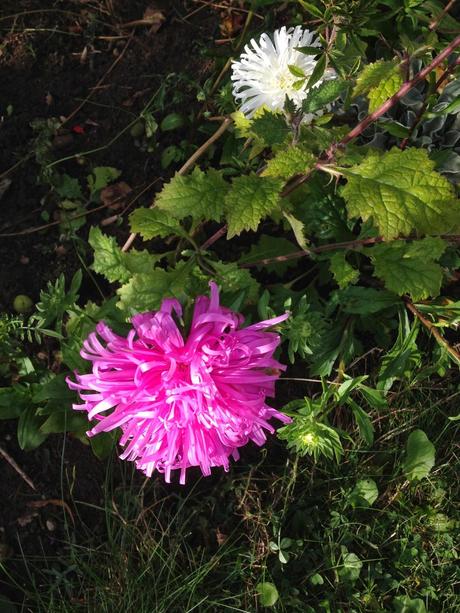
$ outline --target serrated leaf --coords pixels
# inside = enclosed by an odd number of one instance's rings
[[[361,163],[351,168],[340,169],[348,180],[342,191],[350,217],[360,217],[365,221],[371,218],[384,238],[388,239],[409,235],[414,231],[420,234],[442,234],[460,226],[460,203],[454,200],[453,189],[448,180],[434,170],[434,162],[430,160],[425,150],[412,148],[402,151],[396,147],[383,154],[371,150]]]
[[[398,297],[394,294],[384,290],[379,290],[372,288],[350,286],[343,290],[339,290],[336,294],[336,300],[344,312],[351,314],[368,315],[376,313],[399,303]]]
[[[294,175],[306,172],[313,164],[316,158],[312,154],[305,145],[297,145],[281,149],[272,159],[268,161],[267,166],[262,173],[262,176],[267,176],[278,177],[286,180]]]
[[[254,119],[251,126],[251,132],[267,146],[272,147],[276,145],[281,145],[286,139],[290,131],[283,114],[275,113],[265,110],[261,116]]]
[[[256,263],[259,270],[264,268],[269,272],[274,272],[282,274],[288,268],[297,264],[296,260],[282,260],[283,256],[292,253],[296,251],[296,246],[288,240],[282,237],[274,237],[266,235],[262,235],[257,244],[252,245],[250,252],[246,255],[242,256],[239,261],[240,265],[245,264]],[[277,257],[282,258],[277,262],[264,263],[264,260],[269,260]]]
[[[303,222],[290,213],[283,211],[283,216],[287,221],[291,227],[298,244],[302,249],[307,250],[307,246],[308,242],[305,233],[305,226]]]
[[[259,299],[260,288],[259,284],[251,274],[249,270],[239,268],[236,263],[212,262],[212,265],[216,272],[215,280],[219,285],[223,294],[227,294],[232,301],[234,297],[237,293],[244,292],[244,302],[254,304]]]
[[[163,188],[156,198],[156,208],[165,211],[173,217],[180,220],[188,216],[192,216],[194,220],[211,220],[220,221],[224,211],[223,206],[224,199],[230,187],[223,177],[221,171],[210,169],[205,173],[196,167],[191,174],[185,176],[177,175],[167,184]]]
[[[387,289],[399,295],[408,294],[415,301],[438,296],[440,291],[443,274],[441,266],[434,261],[439,259],[448,246],[442,239],[435,237],[428,237],[422,240],[409,243],[402,241],[395,241],[378,245],[366,251],[374,264],[375,274],[383,280]]]
[[[190,297],[189,294],[193,284],[195,271],[191,262],[186,262],[178,265],[175,269],[168,271],[158,268],[149,273],[145,273],[135,274],[127,283],[117,290],[120,300],[117,306],[124,311],[131,315],[135,313],[156,310],[160,307],[161,303],[164,298],[173,297],[183,301]]]
[[[147,273],[152,271],[156,262],[160,259],[161,256],[155,256],[147,251],[140,251],[134,250],[124,253],[118,245],[116,238],[103,234],[99,227],[91,227],[89,237],[89,243],[94,250],[94,261],[92,267],[96,272],[105,276],[109,282],[118,282],[123,283],[127,282],[133,273]]]
[[[309,90],[302,104],[302,111],[306,113],[313,113],[320,109],[322,109],[335,100],[340,96],[346,86],[343,81],[339,79],[331,79],[325,81],[316,87]]]
[[[146,241],[156,237],[165,238],[172,235],[181,236],[186,236],[185,231],[177,220],[171,215],[156,208],[139,208],[132,212],[129,216],[131,231],[135,233],[139,233]]]
[[[351,266],[346,259],[346,253],[343,251],[339,251],[330,256],[330,269],[339,288],[342,289],[357,282],[360,275],[359,271]]]
[[[399,70],[399,65],[393,61],[378,60],[376,62],[366,65],[357,78],[356,84],[352,92],[352,98],[367,93],[374,88],[378,88],[395,70],[397,67]]]
[[[406,453],[403,465],[403,470],[406,477],[409,481],[414,481],[422,479],[426,477],[434,466],[435,460],[435,448],[423,430],[417,429],[409,435],[406,447]]]
[[[400,68],[396,67],[384,80],[382,80],[378,86],[371,89],[368,94],[369,104],[369,112],[373,112],[379,108],[383,103],[394,95],[401,87],[403,83],[403,80]]]
[[[261,220],[279,208],[280,198],[279,194],[283,186],[283,180],[272,177],[261,177],[253,173],[249,175],[237,177],[233,180],[231,189],[225,198],[225,205],[227,212],[228,238],[238,235],[244,230],[251,230],[256,231]]]
[[[79,200],[83,199],[83,195],[79,181],[75,178],[71,177],[67,174],[63,174],[61,175],[56,175],[56,176],[53,182],[53,185],[57,193],[63,198],[73,200]]]
[[[248,138],[250,135],[250,128],[252,124],[252,120],[248,118],[240,111],[236,111],[230,115],[233,121],[236,131],[237,136],[241,138]]]
[[[121,171],[113,167],[101,166],[93,169],[92,174],[88,175],[87,180],[91,195],[93,195],[117,179],[121,175]]]

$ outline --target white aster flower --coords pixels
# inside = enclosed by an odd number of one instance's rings
[[[252,117],[257,109],[263,106],[272,111],[283,111],[287,95],[299,109],[307,94],[308,77],[312,74],[317,62],[312,55],[308,55],[296,50],[297,47],[321,47],[320,43],[314,32],[303,30],[301,26],[296,26],[288,29],[284,27],[275,31],[272,38],[266,33],[262,34],[258,42],[253,38],[245,47],[240,59],[232,63],[233,96],[241,103],[240,111],[247,117]],[[307,78],[302,86],[298,89],[293,85],[299,81],[299,76],[295,76],[288,67],[296,66]],[[328,70],[315,85],[316,87],[324,80],[334,75]],[[312,119],[313,115],[305,117],[307,121]],[[319,111],[317,115],[323,114]]]

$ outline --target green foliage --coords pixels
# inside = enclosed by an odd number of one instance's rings
[[[367,94],[369,101],[369,111],[372,112],[378,108],[389,98],[397,92],[403,83],[401,67],[397,62],[380,60],[366,66],[359,75],[352,93],[353,97],[355,97],[363,94]]]
[[[135,210],[130,216],[130,223],[132,232],[141,234],[145,241],[156,237],[165,238],[172,235],[185,236],[185,232],[177,220],[171,215],[156,208],[141,208]]]
[[[359,271],[354,268],[346,259],[346,253],[343,251],[339,251],[330,256],[330,269],[339,288],[343,289],[349,285],[356,283],[359,279]]]
[[[180,220],[190,216],[195,220],[212,220],[219,221],[224,213],[224,200],[230,186],[224,179],[221,171],[210,169],[205,173],[196,167],[190,175],[182,176],[177,174],[163,189],[156,198],[156,204],[157,208]]]
[[[440,259],[447,246],[442,239],[435,237],[427,237],[427,238],[409,243],[402,241],[395,241],[378,245],[366,251],[374,264],[375,274],[383,280],[388,290],[401,295],[408,294],[415,301],[438,296],[440,291],[443,274],[442,267],[435,262]]]
[[[247,256],[240,257],[240,264],[246,265],[251,264],[255,265],[259,270],[264,268],[269,272],[275,272],[279,274],[284,273],[289,267],[297,265],[295,260],[284,259],[284,257],[296,251],[296,246],[290,241],[282,237],[274,237],[263,234],[260,238],[257,244],[253,244]],[[279,261],[272,262],[275,257]]]
[[[309,169],[314,161],[314,157],[309,148],[304,145],[292,146],[279,150],[271,160],[269,160],[265,169],[262,173],[262,176],[278,177],[285,180],[294,175],[304,173]]]
[[[249,175],[235,178],[232,183],[231,189],[225,198],[226,216],[228,227],[227,239],[238,235],[244,230],[257,230],[260,221],[268,215],[277,212],[280,206],[280,200],[279,193],[283,185],[282,181],[274,177],[260,177],[253,173]]]
[[[279,599],[279,594],[274,584],[269,582],[265,582],[257,584],[256,588],[261,606],[266,607],[273,607]]]
[[[340,170],[347,178],[347,183],[342,190],[350,216],[360,217],[365,221],[371,218],[384,238],[391,239],[400,236],[408,236],[413,232],[420,234],[439,234],[451,231],[460,225],[460,206],[448,181],[434,170],[434,164],[429,158],[425,150],[411,148],[403,151],[395,148],[383,154],[374,150],[369,152],[364,161],[354,167]]]
[[[263,114],[255,118],[252,122],[250,129],[252,134],[267,146],[272,147],[278,145],[282,145],[286,140],[290,132],[289,128],[283,115],[272,113],[268,111],[264,111]]]
[[[128,252],[122,252],[115,238],[104,234],[98,227],[91,227],[88,241],[94,251],[94,260],[92,267],[96,272],[102,274],[111,282],[117,282],[124,283],[128,282],[132,275],[138,273],[148,273],[152,271],[156,262],[159,258],[145,250],[143,251],[131,250]]]
[[[324,315],[317,311],[312,310],[308,300],[307,296],[302,296],[288,320],[283,324],[281,332],[283,337],[288,343],[288,355],[291,363],[295,363],[295,355],[297,354],[304,359],[312,355],[321,345],[326,328],[326,323],[324,319]],[[285,307],[290,308],[290,302],[286,302]]]
[[[427,477],[434,465],[435,461],[435,447],[428,438],[424,431],[419,429],[412,432],[409,436],[407,441],[405,458],[403,464],[403,470],[406,477],[409,481],[415,481]]]

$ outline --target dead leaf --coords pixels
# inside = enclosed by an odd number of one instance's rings
[[[143,19],[146,23],[146,25],[151,25],[150,33],[154,34],[158,31],[166,19],[164,12],[153,5],[149,5],[144,12]]]
[[[221,532],[219,528],[217,528],[216,531],[216,539],[219,546],[221,546],[225,544],[225,543],[228,539],[228,535]]]
[[[32,513],[27,513],[18,518],[17,519],[17,523],[18,523],[20,527],[24,527],[30,524],[34,519],[34,518],[38,516],[38,513],[34,512]]]
[[[60,499],[49,499],[45,500],[29,501],[26,506],[37,509],[45,507],[49,505],[59,506],[63,508],[68,514],[74,525],[75,525],[75,521],[73,515],[69,506],[66,502]]]
[[[125,204],[126,196],[132,192],[131,188],[126,182],[122,181],[109,186],[101,190],[100,195],[101,203],[114,210],[121,208]]]

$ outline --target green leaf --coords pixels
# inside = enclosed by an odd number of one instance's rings
[[[406,595],[404,596],[398,596],[393,599],[393,609],[394,613],[427,613],[424,601],[420,598],[411,598]]]
[[[158,268],[149,273],[145,273],[135,274],[127,283],[116,291],[120,298],[118,307],[129,314],[153,310],[157,310],[160,306],[163,298],[172,297],[184,301],[189,297],[189,293],[194,279],[193,276],[195,271],[191,262],[181,263],[174,270],[166,271]]]
[[[379,494],[377,485],[372,478],[358,480],[355,486],[349,495],[348,500],[353,507],[371,507],[377,499]]]
[[[37,415],[37,409],[35,406],[31,405],[22,412],[18,421],[17,434],[19,447],[26,451],[31,451],[37,447],[46,439],[47,435],[40,430],[43,423],[43,417]]]
[[[275,605],[279,598],[279,594],[276,587],[273,583],[267,582],[259,583],[256,587],[260,602],[261,606],[266,607],[271,607]]]
[[[284,143],[290,131],[283,114],[276,114],[269,111],[265,110],[261,116],[254,119],[251,126],[251,132],[259,139],[264,142],[266,146],[272,147],[276,145],[280,145]]]
[[[428,476],[435,463],[435,448],[423,430],[417,429],[409,435],[406,445],[406,453],[403,465],[403,471],[406,477],[410,481],[420,480]]]
[[[304,73],[300,68],[295,65],[288,65],[288,68],[291,74],[296,77],[301,79],[305,78],[306,75]]]
[[[330,269],[340,289],[343,289],[349,285],[356,283],[359,279],[360,273],[347,262],[346,257],[346,251],[338,251],[330,257]]]
[[[53,412],[40,427],[40,431],[45,434],[55,433],[74,432],[83,433],[90,428],[87,418],[83,415],[69,408],[66,410]]]
[[[378,245],[366,250],[366,254],[370,256],[375,268],[375,274],[383,280],[387,289],[401,295],[408,294],[415,301],[439,296],[443,273],[441,266],[434,261],[439,259],[448,246],[442,239],[435,237],[428,237],[422,240],[409,243],[402,241],[395,241]]]
[[[403,82],[400,64],[393,61],[387,61],[379,60],[377,62],[367,65],[359,75],[355,86],[352,93],[353,97],[364,94],[368,94],[369,102],[369,111],[372,112],[398,91]]]
[[[382,290],[358,286],[356,287],[350,286],[345,289],[341,290],[336,293],[336,300],[343,311],[350,314],[365,315],[373,314],[395,305],[400,302],[398,298],[395,294]]]
[[[56,175],[53,181],[53,185],[55,189],[60,196],[65,199],[75,200],[79,200],[83,199],[83,195],[79,181],[75,178],[71,177],[65,173],[61,175]]]
[[[316,158],[308,149],[305,145],[297,145],[284,148],[277,152],[275,156],[268,162],[266,167],[262,173],[262,176],[278,177],[286,180],[294,175],[304,173],[311,167]]]
[[[296,47],[295,50],[298,51],[303,54],[307,55],[311,55],[315,56],[320,54],[322,50],[323,49],[319,46],[302,46],[300,47]]]
[[[113,436],[113,432],[105,432],[100,434],[89,439],[92,451],[98,459],[103,460],[109,457],[115,445],[115,442]]]
[[[434,162],[430,160],[425,150],[412,148],[402,151],[398,148],[394,148],[383,154],[374,150],[369,152],[366,158],[358,165],[341,171],[349,180],[342,191],[350,217],[360,217],[365,221],[371,218],[386,240],[409,235],[414,231],[420,234],[442,234],[460,226],[460,203],[454,200],[453,189],[448,180],[434,170]]]
[[[363,564],[357,555],[353,553],[344,553],[342,565],[338,570],[338,574],[342,581],[348,582],[353,584],[358,580]]]
[[[303,222],[290,213],[283,211],[283,216],[289,224],[291,228],[296,240],[298,244],[303,250],[307,250],[307,246],[308,242],[305,233],[305,227]]]
[[[19,417],[22,411],[30,405],[30,398],[28,394],[20,391],[21,390],[11,387],[6,387],[4,388],[0,388],[0,420],[7,419],[13,419]]]
[[[322,109],[339,97],[345,88],[345,83],[339,79],[329,79],[317,86],[319,87],[312,88],[308,91],[307,95],[302,104],[302,109],[304,113],[313,113],[320,109]]]
[[[355,420],[357,424],[359,429],[360,435],[367,445],[370,446],[374,443],[374,428],[371,420],[366,412],[355,402],[351,399],[348,399],[347,403],[351,407],[353,414]]]
[[[216,272],[215,280],[219,285],[222,291],[223,303],[227,302],[227,306],[230,306],[229,302],[233,302],[237,294],[244,293],[244,302],[253,304],[257,302],[260,292],[260,288],[259,284],[250,273],[249,270],[240,268],[237,263],[212,262],[212,266]]]
[[[279,209],[280,199],[279,193],[283,186],[283,180],[272,177],[261,177],[253,173],[249,175],[237,177],[233,180],[231,189],[225,200],[225,205],[227,210],[228,238],[238,235],[244,230],[251,230],[256,231],[261,220],[271,213]]]
[[[176,113],[171,113],[166,116],[162,119],[160,126],[161,131],[165,132],[175,130],[182,127],[185,123],[185,119],[183,115]]]
[[[224,179],[221,171],[210,169],[205,173],[196,167],[191,174],[185,176],[177,175],[165,186],[156,199],[157,208],[165,211],[175,218],[180,220],[188,216],[192,216],[194,220],[211,220],[220,221],[224,211],[223,203],[230,186]]]
[[[102,166],[94,168],[91,174],[87,176],[88,186],[92,196],[105,187],[116,180],[121,174],[121,171],[113,167]]]
[[[118,282],[123,283],[127,282],[134,273],[147,273],[153,270],[155,263],[159,260],[161,256],[154,256],[145,250],[141,251],[131,250],[126,253],[122,251],[114,237],[103,234],[99,227],[90,228],[89,241],[94,250],[94,261],[92,267],[96,272],[105,276],[109,282]]]
[[[178,221],[171,215],[162,211],[157,208],[139,208],[132,212],[129,216],[131,231],[139,234],[146,240],[158,237],[165,238],[172,235],[177,236],[186,236],[186,233]]]
[[[323,76],[327,67],[327,57],[324,53],[319,59],[316,64],[308,80],[307,89],[312,88]]]
[[[32,396],[32,402],[36,404],[44,402],[48,400],[57,400],[63,403],[68,404],[76,400],[76,395],[74,391],[70,390],[66,382],[67,374],[59,374],[40,386],[39,390]]]
[[[248,264],[258,262],[257,267],[260,271],[263,267],[269,272],[273,272],[281,274],[287,270],[290,266],[296,266],[296,260],[281,259],[286,255],[296,251],[296,246],[288,240],[282,237],[274,237],[263,234],[260,238],[257,244],[253,244],[249,253],[241,257],[239,261],[239,265]],[[276,262],[264,263],[264,260],[268,260],[279,256],[280,261]]]

